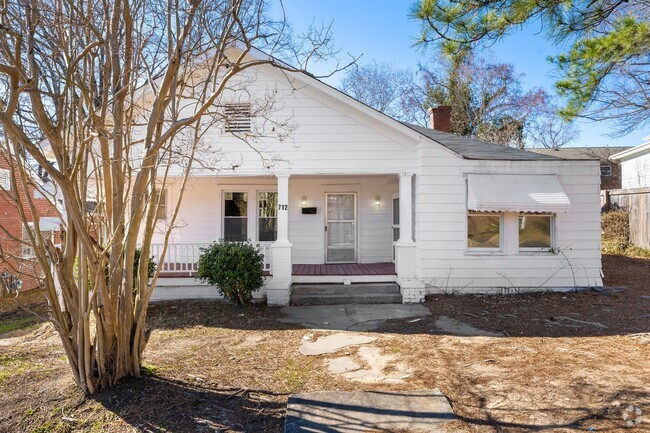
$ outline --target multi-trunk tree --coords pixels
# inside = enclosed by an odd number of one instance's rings
[[[146,322],[147,308],[158,274],[150,275],[148,260],[158,213],[164,204],[169,216],[163,231],[166,246],[193,166],[200,163],[214,169],[219,167],[218,144],[202,140],[209,127],[224,120],[223,97],[247,91],[237,78],[251,68],[267,65],[293,71],[305,68],[308,61],[332,54],[329,31],[311,30],[294,45],[285,20],[268,20],[264,0],[198,0],[176,1],[148,0],[20,0],[3,2],[0,11],[0,127],[7,153],[16,162],[12,180],[26,185],[34,180],[29,167],[39,165],[51,181],[50,199],[62,208],[60,244],[42,234],[32,196],[18,197],[23,220],[34,219],[28,242],[43,273],[42,282],[50,308],[51,320],[59,334],[76,383],[89,394],[111,385],[126,375],[139,376],[141,357],[147,341]],[[256,136],[287,137],[291,123],[272,115],[274,101],[270,95],[252,103],[252,114],[261,120]],[[180,191],[178,202],[164,202],[160,192],[173,179]],[[249,56],[254,47],[263,49],[272,56]],[[254,146],[256,141],[242,135],[242,146]],[[287,63],[277,61],[273,55],[283,57]]]

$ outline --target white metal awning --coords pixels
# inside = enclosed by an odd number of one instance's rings
[[[565,212],[570,210],[571,204],[556,175],[492,174],[467,174],[468,188],[467,205],[469,210],[488,212]]]

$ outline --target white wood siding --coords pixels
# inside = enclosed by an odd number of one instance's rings
[[[392,219],[391,197],[397,190],[397,180],[395,176],[314,177],[308,176],[292,176],[289,181],[289,239],[292,244],[292,262],[298,264],[324,264],[325,238],[325,192],[357,192],[357,217],[358,263],[390,262],[392,258]],[[248,192],[248,235],[253,240],[257,240],[256,214],[257,210],[257,192],[277,191],[275,177],[235,178],[198,177],[191,180],[185,193],[171,242],[183,243],[210,242],[222,238],[223,204],[223,192]],[[306,207],[317,207],[317,215],[302,215],[302,196],[307,198]],[[173,184],[169,189],[169,203],[174,203],[178,196],[178,188]],[[375,196],[381,196],[381,206],[375,207]],[[153,242],[162,242],[162,235],[158,234]],[[160,227],[165,226],[161,220]]]
[[[650,152],[625,160],[621,162],[622,178],[622,189],[631,188],[650,187]]]
[[[476,289],[508,287],[569,287],[601,284],[599,196],[599,164],[589,161],[543,161],[537,162],[485,161],[472,161],[442,156],[437,148],[427,144],[420,149],[421,167],[415,180],[416,240],[418,247],[418,275],[429,286],[429,290],[472,291]],[[557,174],[572,204],[572,212],[557,214],[555,220],[556,245],[561,254],[539,253],[519,253],[515,213],[505,215],[504,243],[502,252],[490,254],[474,254],[466,251],[467,235],[465,173]]]

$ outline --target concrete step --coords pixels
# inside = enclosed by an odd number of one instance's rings
[[[394,283],[359,283],[346,285],[342,284],[296,284],[292,285],[292,294],[301,295],[318,295],[323,294],[331,295],[335,294],[344,295],[382,294],[400,294],[399,286]]]
[[[294,295],[292,294],[290,298],[290,305],[330,305],[353,304],[402,304],[402,298],[401,294],[377,294],[355,295],[339,295]]]
[[[313,305],[362,304],[402,303],[402,298],[398,285],[393,283],[387,283],[383,284],[353,284],[349,285],[335,284],[297,284],[292,286],[292,291],[290,299],[290,304],[295,305]]]

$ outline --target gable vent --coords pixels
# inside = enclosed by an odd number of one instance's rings
[[[251,130],[251,103],[231,103],[229,104],[225,104],[224,108],[225,122],[225,131],[233,133],[250,132]]]
[[[10,170],[6,169],[0,169],[0,191],[5,190],[10,190],[11,188],[11,175]]]

